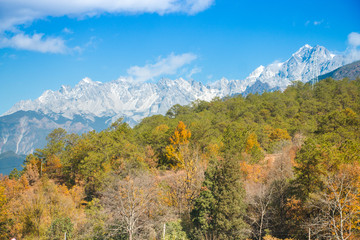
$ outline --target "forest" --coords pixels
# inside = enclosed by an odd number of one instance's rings
[[[338,81],[328,78],[313,85],[295,82],[282,92],[278,91],[214,99],[210,102],[196,101],[186,106],[174,105],[165,116],[157,115],[146,118],[132,129],[120,119],[101,132],[92,131],[81,135],[68,133],[63,129],[57,129],[48,135],[46,146],[27,156],[22,171],[14,170],[7,176],[0,176],[0,239],[97,239],[202,240],[243,239],[271,240],[284,239],[360,239],[360,79],[352,81],[345,79]]]

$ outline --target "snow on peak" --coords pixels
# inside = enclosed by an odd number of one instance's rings
[[[101,84],[101,82],[97,81],[96,82],[91,80],[89,77],[86,77],[82,79],[78,84],[79,85],[96,85]]]
[[[314,49],[314,48],[307,44],[306,44],[297,51],[293,54],[292,53],[292,57],[296,57],[301,58],[305,55],[308,55],[311,50]]]
[[[261,74],[251,81],[253,82],[258,81],[268,84],[270,88],[276,88],[285,89],[293,81],[298,81],[307,82],[319,75],[324,74],[344,65],[343,57],[336,58],[336,56],[322,46],[317,45],[314,47],[306,44],[297,51],[285,62],[275,62],[263,68]],[[254,78],[254,73],[256,70],[249,75],[247,79]]]
[[[266,68],[262,65],[261,65],[257,68],[251,73],[250,74],[248,77],[253,77],[258,78],[264,70]]]
[[[336,56],[323,47],[319,46],[312,47],[306,44],[290,57],[287,61],[281,62],[277,61],[267,66],[260,66],[250,73],[248,77],[242,80],[229,80],[224,77],[205,86],[193,80],[189,81],[182,78],[172,80],[164,78],[157,82],[148,82],[142,83],[135,81],[130,77],[121,77],[115,81],[103,83],[94,81],[87,77],[83,79],[74,87],[63,86],[57,91],[46,90],[37,100],[21,101],[13,106],[4,116],[20,110],[29,111],[39,111],[45,114],[57,114],[71,119],[76,115],[81,115],[89,120],[95,117],[109,117],[113,118],[122,117],[137,122],[143,118],[155,114],[165,114],[168,109],[175,104],[188,104],[197,99],[210,101],[212,98],[244,93],[250,87],[258,82],[258,86],[269,88],[265,90],[276,89],[284,89],[293,81],[299,80],[305,82],[309,81],[318,75],[327,73],[347,63],[344,57]]]

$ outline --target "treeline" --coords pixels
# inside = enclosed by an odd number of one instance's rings
[[[22,172],[13,170],[9,176],[0,177],[0,239],[132,239],[164,239],[168,240],[185,239],[266,239],[360,239],[360,79],[354,81],[326,79],[314,85],[297,82],[284,91],[217,99],[210,102],[197,101],[188,106],[174,105],[165,116],[158,115],[147,118],[132,129],[120,119],[104,131],[98,132],[93,131],[82,135],[68,134],[64,129],[55,129],[47,138],[47,145],[27,156]]]

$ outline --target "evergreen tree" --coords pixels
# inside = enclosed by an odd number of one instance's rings
[[[301,198],[307,198],[310,194],[315,192],[321,188],[322,184],[322,177],[324,174],[324,166],[322,162],[320,147],[316,145],[314,140],[308,139],[298,154],[295,160],[297,162],[297,166],[294,168],[296,176],[294,181],[298,186],[298,193]]]
[[[244,201],[245,192],[240,177],[240,170],[239,163],[234,159],[228,159],[216,164],[212,164],[207,171],[200,196],[196,199],[194,209],[191,214],[192,220],[196,229],[197,238],[202,239],[244,239],[246,236],[246,225],[243,219],[246,207]]]

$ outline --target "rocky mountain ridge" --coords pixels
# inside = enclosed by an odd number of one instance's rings
[[[306,44],[296,52],[285,62],[275,62],[267,66],[259,66],[244,80],[230,80],[223,78],[207,85],[193,80],[188,81],[182,78],[172,80],[164,78],[157,82],[133,82],[126,78],[121,78],[111,82],[103,83],[86,78],[79,82],[75,87],[63,86],[57,91],[48,90],[35,100],[28,100],[17,103],[7,112],[0,117],[0,153],[6,151],[13,151],[18,154],[27,154],[44,145],[46,135],[54,129],[60,127],[70,132],[81,133],[94,129],[99,130],[103,129],[112,122],[121,117],[132,126],[139,122],[145,117],[157,114],[165,114],[170,107],[176,104],[186,105],[197,99],[201,100],[210,101],[215,97],[222,97],[235,95],[284,89],[294,81],[308,82],[315,77],[329,72],[348,63],[349,59],[346,55],[335,55],[322,46],[312,47]]]

